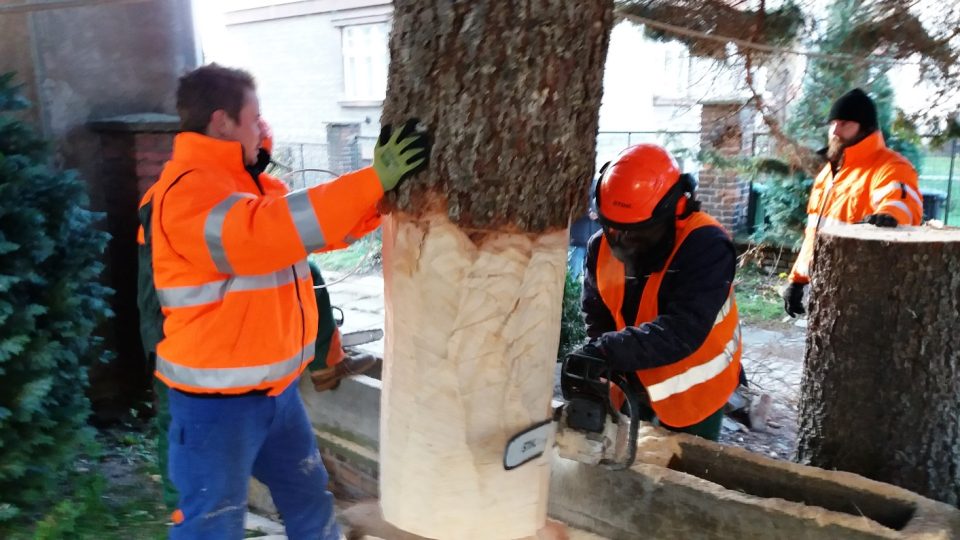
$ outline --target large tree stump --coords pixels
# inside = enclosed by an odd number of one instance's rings
[[[550,417],[554,366],[558,346],[570,211],[582,209],[593,168],[602,74],[612,16],[612,0],[545,0],[445,2],[395,1],[388,91],[382,122],[395,124],[407,117],[418,117],[435,134],[429,169],[404,183],[386,206],[393,211],[384,229],[384,272],[386,292],[386,351],[381,419],[380,478],[381,503],[386,520],[403,530],[428,538],[500,540],[533,537],[545,524],[549,468],[548,455],[506,472],[502,458],[507,441],[515,434]]]
[[[960,230],[919,228],[882,229],[866,225],[850,225],[823,229],[817,241],[800,412],[798,460],[823,468],[851,471],[879,481],[888,482],[954,505],[960,502]]]

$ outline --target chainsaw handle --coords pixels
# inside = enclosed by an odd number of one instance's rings
[[[617,463],[612,463],[605,466],[610,470],[624,470],[631,467],[636,458],[639,424],[640,420],[639,416],[641,399],[645,395],[645,391],[635,372],[617,373],[612,377],[611,384],[620,388],[624,393],[629,409],[630,426],[628,436],[627,456],[624,461]]]
[[[571,352],[566,355],[561,366],[561,377],[565,376],[571,379],[581,381],[596,381],[602,378],[609,379],[608,375],[609,369],[606,365],[606,359],[576,352]]]
[[[561,366],[560,384],[563,397],[568,400],[577,395],[584,396],[590,396],[597,400],[605,400],[609,393],[609,379],[604,359],[578,353],[571,353],[566,355]]]

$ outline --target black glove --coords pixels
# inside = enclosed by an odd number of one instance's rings
[[[606,354],[597,342],[591,342],[582,346],[573,353],[594,358],[606,360],[607,358]]]
[[[784,302],[784,307],[787,314],[792,317],[805,314],[805,310],[802,302],[805,288],[806,285],[801,283],[790,283],[784,290],[782,294]]]
[[[878,213],[866,216],[860,223],[867,224],[871,224],[877,227],[890,228],[894,228],[898,226],[898,222],[894,217],[887,214]]]

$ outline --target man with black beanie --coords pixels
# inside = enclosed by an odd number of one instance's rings
[[[790,316],[806,313],[802,301],[805,287],[809,282],[816,233],[822,227],[840,223],[866,223],[881,227],[895,227],[899,225],[919,225],[922,217],[922,198],[919,191],[917,172],[907,159],[887,147],[878,126],[877,111],[873,100],[859,87],[839,97],[832,106],[828,119],[828,146],[820,152],[828,161],[815,180],[807,207],[808,218],[802,247],[783,293],[785,309]]]

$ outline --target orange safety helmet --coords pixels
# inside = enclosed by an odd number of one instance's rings
[[[694,199],[696,181],[690,174],[682,174],[677,163],[667,150],[655,144],[639,144],[623,150],[614,161],[601,168],[599,181],[595,191],[596,204],[600,223],[605,226],[623,230],[633,229],[660,222],[666,218],[682,219],[699,209],[699,202]]]

